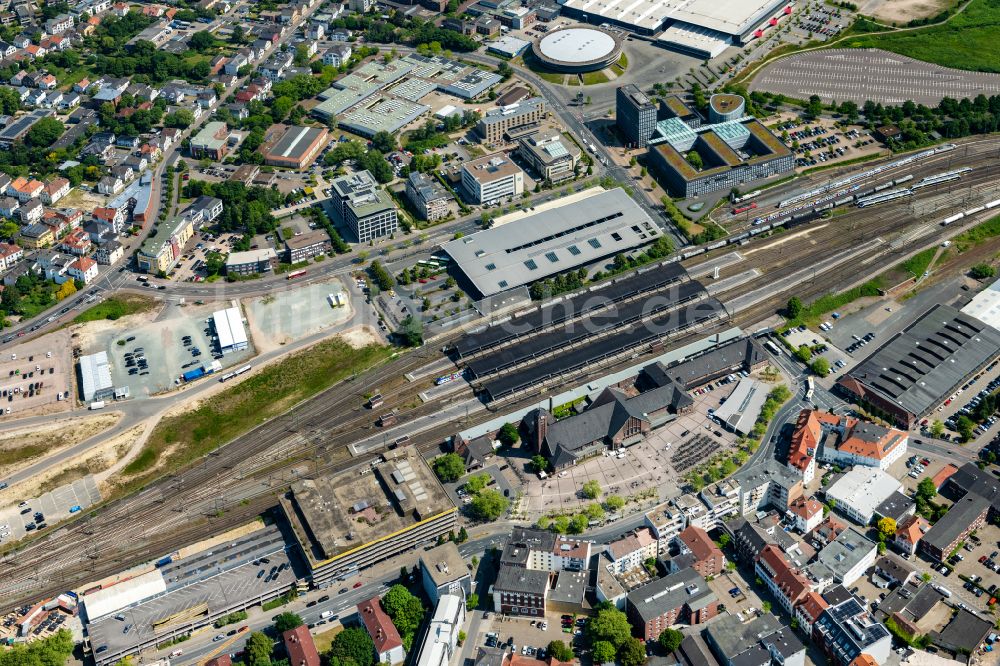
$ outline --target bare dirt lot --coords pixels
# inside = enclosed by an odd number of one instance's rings
[[[44,457],[60,452],[113,426],[119,420],[120,414],[109,413],[77,419],[54,419],[45,425],[34,425],[0,433],[0,477],[6,476]]]
[[[911,20],[925,18],[934,16],[955,3],[950,0],[873,0],[861,6],[861,13],[871,16],[881,22],[889,24],[905,24]]]
[[[349,293],[340,280],[335,279],[315,284],[307,284],[295,289],[276,292],[263,297],[247,299],[245,303],[248,321],[254,342],[260,352],[265,353],[286,344],[347,321],[353,314]],[[332,307],[327,295],[341,293],[348,302],[343,307]]]

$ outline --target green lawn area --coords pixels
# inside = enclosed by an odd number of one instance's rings
[[[860,298],[879,296],[879,290],[882,286],[881,277],[876,277],[858,287],[839,293],[829,293],[806,305],[798,318],[788,321],[788,326],[793,327],[804,323],[809,326],[816,326],[826,314],[842,307]]]
[[[1000,236],[1000,216],[996,216],[955,237],[953,241],[956,247],[963,252],[988,240]]]
[[[82,323],[101,320],[116,320],[124,316],[148,311],[154,307],[155,302],[145,297],[136,295],[110,297],[103,302],[84,311],[73,319],[73,323]]]
[[[897,268],[902,271],[912,274],[915,277],[920,277],[927,269],[937,250],[937,247],[932,247],[915,255],[906,261],[900,264]]]
[[[977,71],[1000,72],[1000,0],[973,0],[966,9],[946,23],[913,30],[894,33],[873,35],[859,35],[837,45],[856,48],[879,48],[944,66]]]
[[[582,80],[584,85],[591,85],[605,83],[610,80],[602,69],[598,71],[582,73]]]
[[[356,350],[338,337],[320,343],[309,349],[296,353],[206,400],[191,412],[163,419],[155,428],[141,453],[124,470],[126,476],[131,476],[123,491],[129,493],[161,474],[180,468],[345,378],[364,371],[386,360],[393,353],[390,347],[372,345]]]

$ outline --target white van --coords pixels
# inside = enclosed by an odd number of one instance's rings
[[[328,611],[323,611],[320,616],[320,618],[325,620],[333,616],[334,612],[330,610],[326,610]]]

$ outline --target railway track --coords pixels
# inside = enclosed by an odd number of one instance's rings
[[[334,387],[213,452],[194,465],[154,483],[137,494],[109,504],[0,559],[0,608],[8,609],[113,574],[239,524],[274,506],[277,497],[298,477],[346,470],[367,463],[370,458],[352,458],[346,446],[372,428],[373,414],[361,406],[365,393],[379,391],[386,397],[381,411],[398,408],[403,419],[437,412],[440,404],[432,402],[408,407],[421,386],[432,383],[429,377],[408,385],[403,376],[438,358],[434,349],[409,354]],[[911,219],[909,202],[853,211],[787,233],[803,234],[785,241],[780,234],[747,245],[747,259],[724,269],[735,273],[755,266],[763,274],[725,293],[724,299],[752,291],[814,263],[813,251],[827,247],[831,253],[873,237],[900,234],[927,222]],[[858,278],[858,260],[832,269],[821,280],[798,283],[794,293],[807,300]],[[422,452],[431,451],[456,430],[494,417],[494,412],[475,413],[466,423],[445,422],[413,438]],[[747,308],[719,327],[750,326],[782,306],[789,293],[776,293],[774,297]],[[880,258],[880,266],[887,267],[907,254],[907,248],[890,249],[887,244],[865,255]],[[972,172],[958,187],[972,189],[992,182],[996,175],[985,169]],[[593,368],[579,375],[560,378],[560,387],[605,374],[608,368]],[[539,399],[535,394],[504,403],[503,411],[513,410]],[[680,345],[713,332],[706,330],[672,340],[671,345]],[[691,266],[709,259],[716,253],[707,253],[684,263]],[[628,361],[629,365],[653,357],[660,352],[650,352]]]

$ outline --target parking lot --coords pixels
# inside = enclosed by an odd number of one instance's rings
[[[829,362],[831,374],[840,374],[849,368],[852,360],[851,356],[829,343],[823,338],[823,334],[817,333],[801,325],[799,328],[789,330],[783,336],[787,342],[797,349],[802,346],[808,347],[812,354],[812,358],[823,357]]]
[[[853,100],[859,105],[868,100],[883,104],[899,105],[908,100],[934,107],[946,96],[956,99],[973,98],[979,94],[992,95],[1000,92],[1000,75],[950,69],[880,50],[832,49],[791,55],[767,66],[756,76],[750,86],[751,91],[767,91],[804,99],[814,94],[820,96],[825,103]]]
[[[13,347],[0,358],[0,413],[9,418],[20,418],[31,412],[37,413],[58,403],[61,409],[69,409],[72,403],[69,399],[72,388],[72,375],[73,371],[69,350],[69,338],[67,333],[60,331],[36,340]]]
[[[128,387],[130,398],[142,398],[158,394],[176,387],[178,379],[182,373],[218,360],[226,367],[245,361],[254,355],[253,347],[223,356],[218,352],[209,320],[214,311],[223,308],[224,304],[211,303],[199,306],[181,306],[174,303],[168,303],[155,319],[123,330],[110,329],[103,332],[97,348],[107,351],[110,363],[113,383],[116,388]],[[191,336],[190,343],[185,345],[184,336]]]
[[[709,588],[714,592],[729,614],[739,617],[743,621],[748,621],[753,618],[762,607],[762,600],[741,575],[725,572],[708,581]],[[732,589],[737,591],[735,595],[731,594]]]
[[[865,156],[872,156],[885,152],[883,146],[875,140],[865,128],[859,125],[848,126],[838,125],[833,119],[819,118],[805,122],[797,113],[783,113],[778,116],[778,122],[768,125],[796,155],[796,165],[801,171],[814,166],[835,164],[839,161],[853,160]]]
[[[481,634],[473,638],[477,645],[494,645],[494,641],[505,644],[510,642],[516,654],[545,659],[544,653],[538,654],[539,649],[544,650],[552,640],[560,640],[577,650],[583,645],[583,631],[582,626],[585,621],[585,615],[550,611],[541,619],[513,616],[500,616],[493,614],[481,623]],[[569,631],[565,631],[562,615],[569,617]],[[492,633],[494,640],[490,640]]]
[[[49,524],[54,525],[80,510],[84,510],[101,500],[100,492],[92,474],[55,489],[36,498],[25,498],[19,506],[13,506],[0,510],[0,545],[19,540],[30,532],[46,528]],[[69,511],[75,507],[80,507],[76,512]]]

